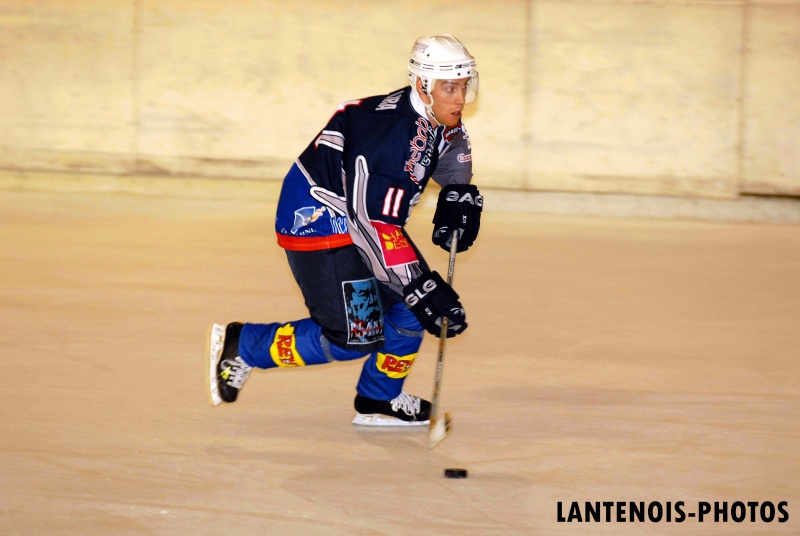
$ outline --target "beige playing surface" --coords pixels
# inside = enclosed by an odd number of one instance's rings
[[[4,375],[0,430],[0,534],[163,535],[273,534],[278,535],[796,534],[800,529],[800,225],[712,223],[486,213],[477,247],[459,257],[454,282],[467,311],[470,330],[447,345],[442,407],[453,415],[454,433],[433,451],[426,449],[427,431],[362,430],[351,426],[353,395],[362,361],[252,374],[237,404],[213,408],[206,401],[204,349],[209,322],[295,320],[305,316],[304,305],[273,234],[274,204],[159,198],[119,194],[65,194],[0,191],[0,322]],[[685,512],[697,512],[697,501],[788,501],[788,523],[698,523],[557,523],[557,502],[588,501],[685,501]],[[431,395],[437,342],[427,337],[406,386],[412,394]],[[409,229],[431,265],[444,272],[447,254],[429,243],[430,212],[418,210]],[[444,479],[444,468],[468,468],[468,480]]]

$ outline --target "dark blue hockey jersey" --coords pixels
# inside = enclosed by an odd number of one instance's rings
[[[438,184],[469,183],[472,176],[471,147],[463,124],[449,128],[432,126],[419,97],[409,86],[389,94],[342,103],[321,132],[299,157],[284,179],[276,215],[276,230],[279,244],[286,249],[304,251],[339,247],[353,243],[363,250],[378,280],[398,291],[419,273],[421,257],[403,228],[431,176]]]

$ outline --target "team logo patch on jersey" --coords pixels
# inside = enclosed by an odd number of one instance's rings
[[[302,207],[294,212],[294,224],[290,232],[294,235],[309,225],[317,221],[326,211],[326,207],[317,208],[312,206],[307,207]]]
[[[417,354],[413,354],[405,356],[400,356],[389,354],[384,354],[379,352],[377,355],[376,365],[379,370],[391,378],[397,379],[406,377],[409,373]]]
[[[460,122],[455,126],[444,129],[443,138],[447,143],[452,143],[459,132],[463,133],[463,138],[466,142],[468,150],[471,150],[471,143],[469,135],[464,125]]]
[[[376,230],[382,250],[385,266],[390,267],[398,266],[411,263],[417,261],[417,256],[415,251],[406,237],[402,232],[401,227],[377,221],[371,221],[371,223]]]
[[[270,353],[271,357],[278,367],[304,366],[305,362],[297,351],[296,344],[296,339],[294,333],[294,327],[290,322],[278,328],[273,342],[270,348]]]
[[[348,330],[348,336],[347,343],[352,344],[368,344],[376,341],[383,340],[384,332],[382,309],[377,280],[373,278],[363,280],[346,281],[342,283],[343,298],[347,314]]]

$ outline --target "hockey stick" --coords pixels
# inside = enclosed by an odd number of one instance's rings
[[[439,402],[445,351],[445,344],[447,336],[448,320],[447,316],[441,316],[441,332],[439,342],[439,348],[436,373],[432,399],[432,405],[429,429],[429,448],[433,450],[441,441],[445,439],[452,429],[452,421],[449,414],[445,412],[441,421],[438,417]],[[453,281],[458,238],[457,230],[452,237],[450,248],[450,253],[447,280],[448,285],[452,286]]]

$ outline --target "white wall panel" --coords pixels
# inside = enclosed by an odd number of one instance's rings
[[[746,192],[765,194],[786,194],[800,196],[800,1],[775,4],[761,2],[748,9],[744,86],[745,90],[741,189]]]
[[[532,115],[532,162],[527,185],[534,188],[668,194],[703,193],[713,195],[736,193],[739,75],[738,49],[740,45],[741,10],[730,4],[685,3],[569,2],[537,1],[533,27],[536,37]]]
[[[127,171],[131,148],[134,141],[131,72],[133,48],[131,26],[134,5],[126,0],[83,0],[74,4],[52,0],[32,2],[11,2],[4,0],[0,5],[0,167],[8,167],[99,170],[115,172]]]
[[[449,32],[461,38],[477,58],[481,75],[481,96],[464,117],[473,142],[476,175],[482,185],[511,189],[606,192],[724,197],[746,192],[795,194],[800,193],[800,105],[797,96],[800,89],[800,0],[716,1],[541,0],[448,2],[443,0],[397,2],[304,0],[295,2],[243,0],[95,0],[23,2],[0,0],[0,168],[278,179],[342,101],[389,91],[406,84],[405,64],[413,40],[420,35]]]

